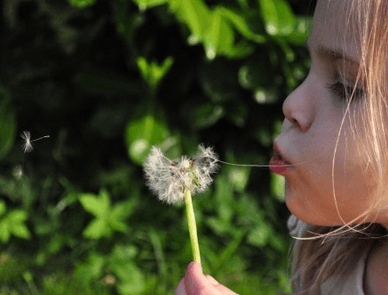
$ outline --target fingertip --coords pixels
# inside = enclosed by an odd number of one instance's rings
[[[190,262],[187,268],[186,272],[189,273],[198,273],[198,272],[202,273],[202,268],[201,264],[197,263],[199,262],[193,261],[191,262]]]
[[[203,274],[201,265],[197,262],[192,262],[188,265],[186,273],[184,277],[185,285],[189,294],[199,294],[198,292],[207,288],[211,285],[210,283]]]

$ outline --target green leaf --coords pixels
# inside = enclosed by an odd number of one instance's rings
[[[112,210],[111,213],[113,215],[117,217],[117,219],[122,219],[126,218],[132,214],[135,203],[131,201],[125,201],[127,202],[122,202],[115,205]]]
[[[271,190],[272,194],[280,201],[284,202],[285,200],[285,189],[284,184],[285,186],[285,181],[284,177],[281,176],[276,174],[271,174],[271,184],[270,182]]]
[[[110,268],[120,281],[118,290],[120,294],[139,294],[144,291],[145,287],[145,279],[143,274],[139,268],[135,264],[133,260],[137,254],[137,248],[131,245],[127,246],[116,245],[112,253],[109,265]]]
[[[219,9],[215,9],[212,13],[209,22],[209,27],[205,34],[204,43],[207,58],[211,60],[215,58],[218,53],[227,53],[231,51],[233,45],[234,39],[234,33],[227,22],[223,18],[221,13]]]
[[[240,14],[240,13],[224,7],[219,7],[218,9],[222,16],[233,24],[235,29],[242,35],[246,38],[252,41],[257,43],[262,44],[266,41],[266,37],[263,35],[254,33],[249,27],[245,17]]]
[[[30,239],[31,235],[27,227],[22,223],[16,223],[10,225],[10,231],[14,236],[25,239]]]
[[[8,213],[7,218],[8,219],[12,222],[16,223],[20,223],[25,221],[27,219],[27,215],[25,211],[23,210],[13,210]]]
[[[140,294],[144,291],[146,286],[146,282],[143,274],[139,268],[135,264],[131,263],[127,263],[126,265],[119,266],[114,269],[115,274],[121,279],[122,283],[119,284],[118,289],[119,293],[123,295],[131,295]]]
[[[0,145],[0,159],[4,157],[9,151],[13,146],[16,135],[16,131],[17,125],[16,116],[13,108],[11,104],[11,95],[9,91],[5,88],[0,85]]]
[[[137,164],[142,165],[152,146],[155,145],[161,145],[169,136],[169,132],[165,123],[165,122],[157,119],[152,115],[149,114],[137,120],[131,121],[127,124],[125,136],[127,145],[128,151],[129,156],[133,162]]]
[[[83,232],[83,236],[87,238],[94,239],[98,239],[106,236],[110,237],[111,231],[106,220],[101,218],[97,218],[93,220],[92,220],[87,227]]]
[[[164,76],[167,74],[173,63],[173,57],[167,57],[160,66],[154,60],[150,63],[143,57],[138,57],[137,61],[137,65],[143,78],[146,82],[152,93],[155,94],[160,83]]]
[[[168,0],[133,0],[139,7],[140,10],[144,10],[150,8],[164,4],[168,2]]]
[[[225,113],[223,108],[220,106],[214,106],[214,105],[210,103],[206,103],[197,106],[190,115],[191,121],[194,127],[199,128],[197,129],[208,127],[213,125],[224,116]]]
[[[229,182],[233,185],[236,190],[240,192],[244,191],[245,188],[248,182],[249,177],[250,173],[250,168],[246,167],[233,167],[229,169],[228,174],[228,178]]]
[[[98,254],[92,252],[89,256],[86,262],[77,265],[75,273],[77,278],[82,281],[84,282],[88,282],[97,279],[101,276],[103,272],[103,268],[105,264],[105,258],[102,256]]]
[[[10,236],[10,232],[8,227],[8,223],[6,219],[5,221],[4,219],[0,221],[0,239],[3,243],[7,243],[9,240]]]
[[[27,218],[27,213],[23,210],[12,210],[1,219],[0,224],[0,238],[3,242],[7,242],[9,239],[11,234],[15,236],[20,238],[29,239],[31,235],[29,231],[24,222]]]
[[[171,10],[177,14],[178,18],[188,26],[192,35],[189,40],[195,40],[197,43],[203,40],[204,33],[207,29],[209,20],[211,13],[209,9],[203,0],[169,0]]]
[[[4,214],[6,211],[6,205],[4,201],[2,200],[0,200],[0,216]]]
[[[97,217],[104,218],[110,210],[110,200],[109,196],[106,191],[101,190],[99,196],[96,196],[92,194],[82,194],[80,198],[80,201],[85,210],[90,213]]]
[[[304,45],[306,42],[310,33],[312,24],[312,19],[311,17],[303,16],[298,16],[296,19],[295,27],[292,33],[287,36],[286,35],[286,40],[290,43],[296,45]]]
[[[111,214],[109,219],[108,220],[108,224],[110,228],[116,231],[122,232],[124,233],[128,230],[128,226],[122,221],[118,219],[118,217],[113,214]]]
[[[85,8],[85,7],[93,5],[96,1],[97,0],[68,0],[71,5],[78,8]]]
[[[132,245],[127,245],[125,246],[116,244],[110,258],[111,262],[111,265],[115,265],[118,264],[120,265],[126,262],[135,258],[138,253],[138,251],[136,247]]]
[[[288,2],[284,0],[258,0],[259,2],[261,14],[264,21],[266,30],[269,35],[276,36],[284,36],[288,35],[292,33],[294,29],[296,20],[291,8]]]
[[[266,246],[266,245],[270,239],[271,233],[270,228],[264,224],[263,225],[257,228],[251,230],[248,234],[247,238],[247,242],[250,244],[261,248],[262,247]]]

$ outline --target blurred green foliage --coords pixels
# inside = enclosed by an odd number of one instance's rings
[[[170,159],[194,153],[199,143],[213,146],[222,160],[242,164],[260,164],[268,162],[271,155],[272,141],[280,131],[283,118],[281,111],[282,100],[305,78],[310,62],[304,46],[311,25],[312,0],[149,0],[8,0],[2,4],[0,52],[0,289],[1,294],[172,294],[192,256],[183,208],[162,203],[146,188],[141,165],[153,145],[158,145]],[[288,213],[283,200],[282,178],[272,175],[265,169],[222,165],[210,190],[194,200],[204,270],[240,294],[274,294],[279,290],[288,291],[287,257],[290,240],[286,227]],[[33,142],[33,153],[23,154],[19,133],[30,130],[33,139],[48,134],[51,138]]]

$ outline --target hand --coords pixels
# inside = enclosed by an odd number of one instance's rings
[[[218,283],[214,278],[209,275],[204,275],[200,264],[196,262],[191,262],[188,266],[184,278],[182,278],[175,291],[174,295],[239,295],[226,287]]]

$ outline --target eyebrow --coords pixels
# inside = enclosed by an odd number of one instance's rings
[[[325,59],[327,59],[333,61],[343,60],[350,63],[357,65],[359,65],[359,63],[358,62],[339,50],[331,49],[322,45],[317,45],[316,49],[315,47],[315,53],[316,51],[317,55]],[[307,42],[306,45],[307,49],[311,52],[311,48]]]

